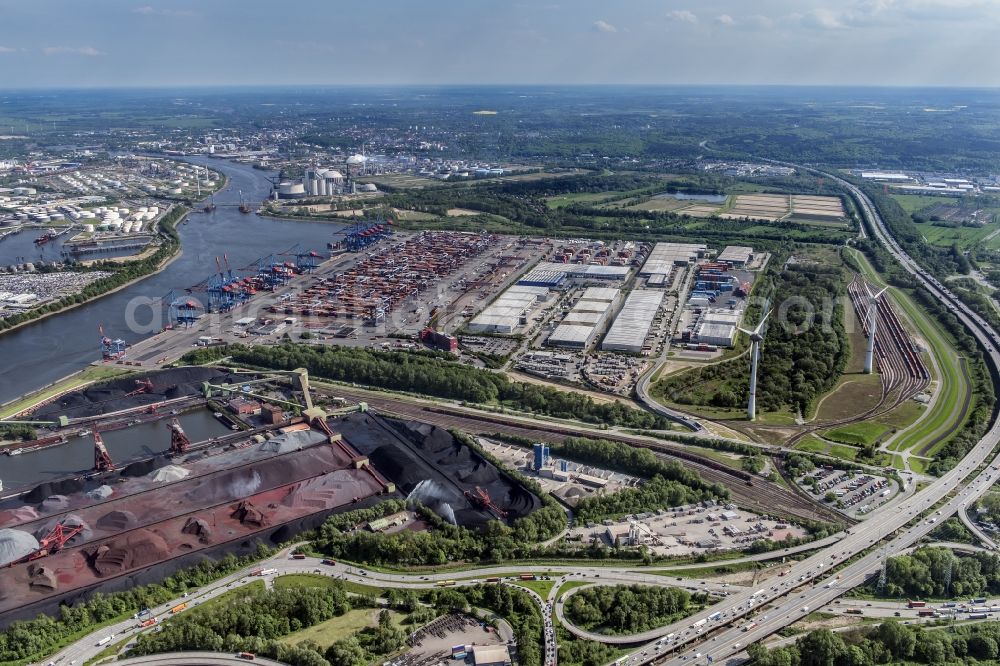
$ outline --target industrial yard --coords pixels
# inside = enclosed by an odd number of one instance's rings
[[[93,450],[93,467],[57,476],[22,476],[16,484],[8,483],[0,507],[0,620],[5,624],[86,596],[96,589],[114,590],[159,579],[208,555],[251,553],[256,543],[276,543],[317,525],[330,513],[364,506],[377,497],[411,498],[458,524],[477,528],[494,519],[507,521],[529,514],[541,505],[538,498],[438,427],[369,414],[365,404],[332,401],[312,392],[304,372],[283,376],[234,375],[207,368],[182,368],[154,373],[140,379],[119,379],[63,395],[30,412],[33,419],[53,419],[41,437],[8,450],[19,465],[59,447],[87,447]],[[206,404],[220,410],[215,417],[232,425],[230,432],[194,442],[185,432],[176,415]],[[105,444],[101,431],[126,437],[137,424],[159,423],[161,438],[126,456],[121,447]]]
[[[774,518],[754,514],[730,504],[724,505],[709,501],[700,504],[668,508],[626,517],[620,520],[606,520],[599,524],[593,523],[573,527],[567,538],[628,548],[644,547],[659,556],[685,556],[745,549],[756,541],[765,539],[777,542],[804,537],[807,533],[805,529]]]

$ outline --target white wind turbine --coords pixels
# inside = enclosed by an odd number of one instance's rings
[[[760,344],[763,339],[762,330],[766,320],[773,310],[769,310],[764,316],[753,330],[749,330],[741,328],[739,330],[749,335],[751,342],[751,362],[749,396],[747,410],[748,420],[753,421],[756,415],[756,397],[757,375],[760,348]]]
[[[877,301],[888,288],[887,286],[870,298],[867,314],[868,337],[864,368],[864,374],[870,374],[873,372],[875,339],[877,319]]]

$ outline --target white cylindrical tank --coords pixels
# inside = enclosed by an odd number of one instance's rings
[[[92,224],[84,224],[83,227],[84,231],[88,233],[93,233],[95,229],[94,225]]]

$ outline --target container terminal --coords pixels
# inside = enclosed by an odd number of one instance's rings
[[[27,447],[19,463],[34,456],[33,449],[57,446],[56,440],[86,425],[93,437],[93,468],[72,474],[7,488],[0,500],[0,627],[85,598],[97,590],[110,591],[153,582],[209,557],[253,553],[259,543],[276,544],[319,525],[332,513],[373,505],[388,497],[416,499],[447,520],[473,528],[493,520],[509,521],[538,509],[541,500],[440,427],[378,415],[362,403],[348,404],[318,396],[315,405],[305,370],[273,374],[231,373],[209,368],[174,368],[151,374],[139,380],[144,389],[136,393],[134,378],[114,380],[62,395],[37,408],[23,420],[47,423],[47,435]],[[161,441],[145,443],[146,454],[116,461],[100,437],[101,429],[133,414],[144,414],[163,422]],[[191,441],[177,418],[178,410],[207,407],[226,410],[215,414],[239,429],[204,441]],[[84,445],[76,438],[69,446]]]

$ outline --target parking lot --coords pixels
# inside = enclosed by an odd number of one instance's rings
[[[570,537],[587,542],[597,541],[609,545],[617,544],[621,547],[645,547],[658,556],[683,556],[742,549],[759,540],[766,539],[779,542],[789,538],[803,537],[807,534],[803,528],[779,520],[745,511],[732,504],[723,505],[710,500],[700,504],[664,509],[628,516],[616,521],[609,520],[577,526],[570,530]]]
[[[798,479],[798,484],[815,498],[822,501],[831,500],[832,504],[849,515],[861,516],[890,500],[898,490],[896,483],[890,479],[869,474],[862,474],[829,468],[822,468],[809,473]]]

